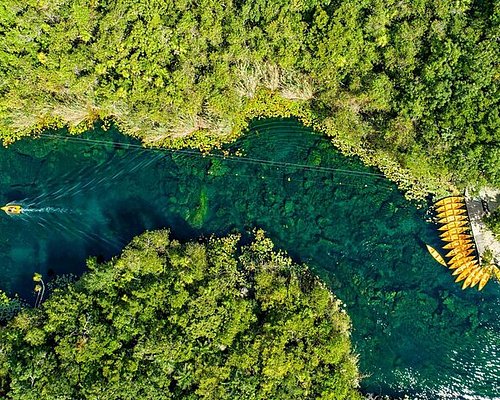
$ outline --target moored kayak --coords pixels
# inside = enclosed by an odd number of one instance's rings
[[[456,261],[448,263],[450,269],[454,269],[458,268],[463,265],[471,261],[472,261],[476,260],[474,256],[470,256],[462,258],[461,258]]]
[[[471,236],[467,234],[459,234],[447,232],[444,232],[446,233],[440,235],[440,236],[443,241],[450,242],[472,240]]]
[[[446,257],[452,257],[465,251],[472,248],[474,244],[470,243],[466,243],[468,244],[460,244],[452,248],[446,255]]]
[[[468,222],[466,221],[454,221],[444,225],[437,229],[440,231],[446,231],[455,228],[459,228],[464,226],[468,224]]]
[[[482,277],[479,283],[478,290],[482,290],[487,283],[491,276],[491,275],[488,270]]]
[[[449,260],[449,264],[453,264],[462,259],[464,259],[468,256],[472,254],[474,251],[474,249],[470,249],[460,252],[454,256]]]
[[[451,216],[444,217],[438,220],[438,222],[442,224],[446,224],[452,222],[458,221],[467,220],[467,216],[463,215],[449,215]]]
[[[448,210],[440,212],[438,211],[437,217],[438,219],[452,216],[456,216],[467,213],[465,209],[450,209],[452,210]]]
[[[458,263],[453,265],[453,268],[450,265],[450,269],[456,269],[454,270],[452,274],[453,276],[461,274],[465,270],[474,268],[478,266],[477,260],[472,260],[465,262],[462,264]]]
[[[481,269],[481,272],[477,274],[476,275],[472,280],[470,286],[472,288],[476,285],[482,280],[483,276],[486,276],[487,274],[487,272],[483,269]]]
[[[467,278],[478,271],[479,271],[479,269],[476,265],[474,268],[466,269],[460,274],[458,276],[455,281],[455,282],[459,282]]]
[[[464,198],[461,196],[451,196],[442,199],[436,202],[435,205],[437,207],[444,205],[451,204],[463,204],[464,202]]]
[[[426,245],[427,248],[432,257],[443,266],[447,266],[446,262],[439,252],[431,246],[430,245]]]
[[[471,272],[467,277],[464,282],[462,286],[462,290],[466,290],[465,289],[470,286],[476,276],[482,275],[483,270],[481,268],[477,268],[477,269]]]
[[[443,246],[443,249],[447,250],[452,249],[456,247],[464,246],[470,244],[472,244],[472,240],[468,239],[469,240],[460,240],[452,241]]]
[[[443,205],[436,208],[436,212],[439,213],[445,212],[448,211],[453,211],[461,209],[463,209],[464,205],[463,203],[452,203],[444,205]]]

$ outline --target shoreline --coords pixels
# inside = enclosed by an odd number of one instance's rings
[[[486,226],[482,219],[487,213],[484,209],[482,202],[486,202],[491,213],[500,205],[500,190],[489,188],[482,188],[477,195],[471,195],[467,189],[465,192],[466,205],[476,246],[481,264],[482,257],[485,251],[491,250],[493,254],[493,259],[496,264],[500,264],[500,242],[496,239],[494,235]]]

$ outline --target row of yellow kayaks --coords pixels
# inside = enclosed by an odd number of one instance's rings
[[[446,261],[437,250],[428,245],[426,245],[431,255],[441,264],[453,270],[453,276],[458,275],[455,281],[458,282],[464,281],[462,289],[478,285],[478,289],[482,290],[490,278],[492,272],[489,267],[480,267],[476,253],[472,235],[469,233],[470,229],[465,207],[465,201],[463,197],[459,196],[452,196],[440,200],[434,204],[436,209],[438,223],[442,225],[437,230],[441,232],[439,237],[444,241],[443,250],[447,251],[445,257],[449,259]]]
[[[439,207],[446,206],[450,205],[455,206],[460,204],[463,205],[465,204],[465,200],[464,197],[460,196],[450,196],[445,198],[444,198],[436,202],[434,205],[436,208]]]
[[[457,276],[455,283],[464,280],[462,287],[464,289],[478,285],[478,289],[482,290],[492,276],[496,271],[496,267],[492,266],[484,267],[480,266],[477,259],[474,254],[474,249],[472,248],[464,252],[453,255],[447,263],[438,251],[428,245],[426,245],[431,255],[441,264],[447,267],[453,271],[452,275]],[[500,275],[498,271],[496,275]]]
[[[482,290],[487,283],[491,277],[493,266],[487,267],[483,267],[479,266],[477,260],[472,257],[468,260],[464,260],[464,262],[460,264],[454,265],[453,268],[450,265],[450,268],[454,270],[452,274],[455,276],[458,275],[455,282],[459,282],[465,280],[462,286],[462,290],[468,287],[475,287],[478,283],[478,289]]]

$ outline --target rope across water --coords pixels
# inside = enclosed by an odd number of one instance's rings
[[[214,158],[227,160],[235,162],[265,165],[280,168],[295,168],[312,171],[332,173],[338,173],[355,176],[377,178],[385,178],[383,174],[370,172],[358,171],[322,166],[311,165],[287,162],[281,162],[257,158],[242,156],[228,155],[212,153],[202,153],[196,150],[185,149],[152,148],[143,146],[136,144],[114,142],[83,138],[57,135],[44,133],[39,136],[48,139],[56,139],[77,142],[111,146],[116,145],[148,151],[159,152],[163,152],[175,154],[183,154],[193,156]]]

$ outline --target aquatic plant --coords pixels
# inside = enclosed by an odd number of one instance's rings
[[[187,220],[192,226],[196,228],[200,228],[203,224],[208,212],[208,195],[206,187],[203,187],[200,192],[199,202],[195,209],[189,210]]]

